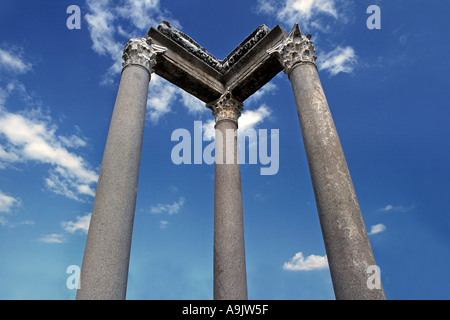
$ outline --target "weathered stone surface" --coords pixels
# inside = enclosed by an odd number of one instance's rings
[[[235,98],[243,102],[254,93],[262,87],[283,69],[277,58],[267,54],[267,50],[282,40],[287,34],[281,27],[277,25],[249,51],[234,64],[223,76],[222,80],[226,87],[229,88]]]
[[[302,35],[297,24],[281,45],[268,52],[277,54],[283,64],[291,82],[310,171],[322,231],[335,293],[337,299],[385,299],[383,288],[370,290],[367,285],[368,276],[367,271],[368,266],[376,265],[355,191],[331,113],[314,63],[313,46],[309,39]]]
[[[298,24],[296,24],[287,37],[278,45],[267,51],[268,54],[276,56],[284,67],[284,72],[288,75],[299,64],[312,63],[315,67],[315,62],[317,58],[315,54],[314,55],[315,49],[313,42],[310,40],[312,35],[305,35],[301,32]]]
[[[154,69],[155,73],[181,88],[206,103],[216,100],[229,88],[233,95],[242,102],[263,86],[283,69],[276,57],[266,54],[266,50],[270,49],[285,37],[286,33],[281,27],[277,26],[270,30],[264,25],[259,27],[223,60],[219,60],[209,53],[192,39],[180,31],[172,27],[167,23],[162,23],[157,29],[151,28],[145,37],[152,39],[153,43],[168,49],[164,54],[157,57],[157,64]]]
[[[136,200],[143,133],[150,74],[147,68],[136,64],[131,64],[124,68],[115,104],[105,149],[87,238],[80,279],[80,288],[77,293],[77,299],[125,299],[126,294],[129,260]]]
[[[309,37],[303,35],[296,24],[289,35],[278,26],[269,31],[265,25],[257,29],[223,61],[217,59],[180,31],[171,29],[169,23],[162,23],[159,31],[152,28],[145,38],[131,39],[124,49],[124,67],[103,158],[86,246],[77,299],[125,299],[129,261],[148,88],[151,72],[155,72],[207,103],[216,119],[216,148],[214,222],[214,299],[247,299],[247,291],[241,181],[237,145],[237,127],[243,101],[266,83],[283,68],[291,80],[323,234],[334,288],[337,299],[385,299],[383,288],[369,290],[367,269],[375,263],[356,195],[344,155],[315,64],[314,46]]]
[[[221,161],[215,164],[214,215],[214,300],[245,300],[248,298],[247,289],[243,213],[240,167],[237,160],[237,143],[236,139],[237,125],[236,121],[224,120],[217,123],[216,130],[216,137],[220,135],[222,137],[222,141],[216,140],[216,158],[224,159],[227,154],[232,153],[234,161]],[[230,131],[235,133],[230,136]],[[234,150],[227,150],[232,147]]]
[[[265,25],[261,25],[239,45],[223,60],[221,61],[222,67],[222,73],[225,73],[227,71],[244,56],[264,38],[271,30]]]
[[[147,69],[149,73],[153,73],[153,68],[156,63],[156,56],[165,52],[167,49],[152,43],[151,39],[139,38],[134,38],[129,40],[129,41],[125,46],[122,58],[123,60],[122,66],[124,68],[129,65],[139,65]]]
[[[189,52],[197,57],[202,60],[210,66],[220,72],[224,72],[222,62],[208,52],[196,42],[191,38],[184,33],[171,26],[169,22],[164,21],[156,28],[162,33],[180,45]]]
[[[207,104],[207,107],[212,110],[213,115],[215,118],[216,124],[223,120],[227,120],[232,121],[238,124],[238,119],[240,116],[243,109],[243,104],[232,96],[230,90],[227,90],[219,99],[211,103]]]
[[[169,22],[164,21],[158,26],[158,30],[179,44],[188,51],[199,58],[218,71],[223,74],[228,70],[257,43],[268,34],[270,30],[267,26],[263,25],[259,27],[223,60],[219,60],[207,51],[191,38],[184,33],[171,26]]]
[[[238,119],[243,106],[241,102],[235,99],[228,90],[217,100],[206,105],[213,111],[215,118],[215,168],[214,191],[214,300],[242,300],[247,299],[247,290],[243,214],[240,168],[238,161],[238,150],[237,137]]]

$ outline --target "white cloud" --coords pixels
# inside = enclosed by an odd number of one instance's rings
[[[62,243],[67,241],[67,238],[62,234],[47,234],[38,239],[39,242],[48,243]]]
[[[17,153],[14,148],[10,146],[6,146],[4,147],[0,145],[0,169],[4,169],[7,162],[8,163],[19,162],[21,161],[20,157]]]
[[[262,122],[271,115],[271,111],[268,106],[264,105],[261,105],[260,107],[254,110],[247,110],[243,111],[240,118],[238,119],[239,129],[240,130],[254,129],[258,124]]]
[[[72,221],[62,222],[61,224],[64,230],[72,234],[78,232],[76,231],[80,231],[86,235],[88,231],[91,218],[91,213],[89,213],[83,216],[78,216],[76,217],[76,221]]]
[[[325,256],[311,255],[305,258],[302,252],[298,252],[289,262],[284,263],[283,269],[289,271],[308,271],[326,269],[328,268],[328,264],[327,257]]]
[[[370,230],[369,235],[372,235],[377,234],[386,231],[387,228],[386,227],[384,224],[379,224],[375,225],[372,225]]]
[[[271,82],[269,82],[266,84],[251,96],[245,101],[245,105],[253,104],[255,102],[259,101],[264,96],[268,94],[272,94],[277,90],[277,86],[273,83]]]
[[[319,56],[317,63],[320,70],[325,70],[329,72],[332,76],[336,75],[341,72],[346,73],[352,73],[357,62],[357,56],[353,48],[349,46],[345,47],[338,46],[336,49],[326,54]]]
[[[113,63],[103,77],[102,84],[112,84],[116,76],[120,75],[122,68],[122,56],[124,47],[127,41],[133,37],[142,37],[148,29],[152,26],[156,27],[161,21],[165,20],[165,16],[169,14],[161,9],[159,4],[159,0],[126,0],[119,1],[107,0],[87,0],[87,6],[88,12],[85,16],[92,41],[92,49],[97,53],[101,55],[108,55],[111,59]],[[171,105],[177,98],[180,93],[175,86],[153,74],[148,96],[147,111],[147,119],[154,123],[158,122],[160,118],[171,111]],[[179,26],[179,23],[175,20],[171,20],[172,25]],[[192,104],[186,105],[189,108]]]
[[[204,135],[204,139],[205,139],[208,141],[210,141],[215,138],[215,121],[214,119],[210,119],[208,120],[202,124],[202,130]]]
[[[88,144],[87,143],[84,139],[73,134],[69,137],[59,136],[59,139],[63,145],[69,148],[76,149],[80,147],[84,147]]]
[[[122,59],[123,49],[127,41],[133,37],[142,37],[151,26],[155,27],[164,20],[170,20],[173,27],[180,28],[179,22],[174,19],[167,19],[170,13],[162,9],[158,0],[123,0],[119,1],[107,0],[87,0],[87,6],[88,12],[85,16],[92,41],[92,49],[100,55],[109,56],[113,63],[103,76],[101,83],[105,85],[112,84],[122,70]],[[147,104],[147,119],[152,123],[156,123],[165,115],[172,111],[172,105],[179,100],[190,114],[198,114],[207,110],[204,103],[153,73],[150,82]]]
[[[56,127],[51,124],[51,120],[45,119],[39,119],[35,116],[39,112],[30,112],[27,114],[18,114],[5,111],[0,112],[0,138],[4,139],[3,147],[0,150],[0,163],[4,163],[0,168],[4,167],[5,163],[33,161],[43,164],[51,165],[49,175],[45,180],[46,185],[51,191],[79,201],[79,195],[94,195],[91,185],[97,182],[98,176],[90,167],[88,163],[80,156],[72,152],[67,149],[69,139],[72,144],[76,143],[77,147],[83,144],[81,139],[72,134],[71,138],[62,138],[56,135]]]
[[[68,241],[68,234],[88,234],[89,226],[91,218],[91,212],[82,216],[77,216],[75,221],[67,221],[61,222],[61,227],[64,229],[65,233],[54,233],[45,235],[39,238],[37,241],[45,243],[62,243]]]
[[[401,212],[403,213],[408,212],[414,209],[415,207],[415,205],[414,204],[410,206],[405,206],[401,205],[395,206],[389,204],[384,207],[380,209],[379,210],[379,211],[388,212]]]
[[[120,1],[118,6],[115,8],[118,15],[122,18],[129,20],[133,26],[140,30],[148,31],[150,25],[155,25],[165,19],[164,16],[169,13],[165,12],[163,13],[160,7],[159,0],[127,0],[125,1]],[[178,26],[178,22],[173,22]]]
[[[171,106],[173,102],[177,99],[178,88],[159,76],[152,74],[151,84],[150,82],[148,97],[147,102],[147,118],[150,122],[154,123],[158,122],[160,118],[166,114],[171,112]]]
[[[307,32],[319,31],[323,33],[328,33],[335,32],[339,28],[339,24],[344,24],[352,20],[349,16],[349,8],[352,2],[341,0],[283,0],[279,1],[267,0],[258,0],[258,12],[266,14],[275,17],[280,23],[289,25],[289,28],[296,23],[300,23],[301,29],[307,30]],[[318,55],[317,64],[320,70],[325,70],[333,76],[341,73],[352,73],[357,63],[358,58],[354,49],[350,46],[343,47],[338,45],[333,51],[323,54]]]
[[[16,52],[0,49],[0,68],[19,74],[23,74],[31,70],[32,66],[30,63],[28,63],[24,62],[21,56],[21,55]]]
[[[7,213],[9,213],[13,207],[21,206],[19,205],[21,204],[20,200],[13,197],[5,194],[0,191],[0,212]]]
[[[271,111],[269,107],[263,104],[258,108],[254,110],[244,110],[238,120],[238,133],[250,129],[255,129],[257,125],[261,123],[271,115]],[[211,119],[203,123],[203,130],[205,139],[210,140],[214,138],[215,134],[215,128],[214,130],[215,123],[215,119]]]
[[[165,220],[161,220],[160,223],[160,228],[163,229],[167,228],[167,227],[169,223],[169,222]]]
[[[300,23],[302,27],[312,30],[312,29],[328,33],[334,30],[332,26],[336,25],[336,23],[345,23],[349,20],[347,10],[348,0],[262,0],[258,0],[257,12],[269,15],[275,17],[281,24],[291,26],[296,23]]]
[[[194,96],[181,89],[178,89],[181,96],[181,100],[186,108],[187,108],[189,113],[194,114],[199,114],[208,111],[208,110],[205,105],[205,103],[198,99]]]
[[[387,206],[379,210],[382,211],[390,211],[394,209],[395,208],[391,205],[387,205]]]
[[[299,21],[303,21],[308,22],[317,15],[325,14],[334,18],[337,19],[338,13],[336,9],[334,0],[287,0],[283,8],[277,13],[277,17],[282,21],[286,21],[290,24],[293,24]]]
[[[106,79],[113,74],[121,72],[121,61],[124,44],[120,41],[115,40],[114,35],[116,31],[115,26],[115,17],[109,0],[88,0],[86,3],[88,7],[88,12],[85,16],[92,41],[92,49],[100,55],[109,55],[113,62],[113,64],[110,68],[105,78]]]
[[[21,82],[16,79],[9,77],[8,79],[9,83],[5,83],[4,89],[0,87],[0,111],[3,109],[7,100],[13,93],[17,95],[23,101],[28,104],[32,103],[39,106],[41,102],[37,100],[37,101],[32,98],[26,90],[25,85]]]
[[[170,215],[179,213],[183,206],[186,200],[182,197],[180,197],[178,201],[174,202],[171,204],[157,204],[156,206],[152,206],[150,209],[150,213],[155,214],[157,214],[166,213]]]
[[[28,220],[16,222],[12,222],[7,219],[4,217],[0,216],[0,226],[12,228],[23,225],[33,225],[34,223],[34,221]]]

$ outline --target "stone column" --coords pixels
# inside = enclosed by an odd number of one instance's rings
[[[313,186],[321,226],[336,299],[385,299],[383,288],[370,290],[367,285],[368,279],[372,274],[367,272],[368,267],[376,264],[374,258],[354,188],[339,139],[318,74],[316,63],[315,48],[309,36],[302,35],[297,23],[288,36],[278,45],[267,52],[276,55],[284,67],[292,86]]]
[[[247,290],[243,214],[240,168],[238,160],[238,149],[237,136],[238,120],[243,104],[232,97],[231,93],[227,91],[224,95],[217,100],[207,105],[212,111],[216,121],[215,158],[214,220],[214,300],[247,300]]]
[[[156,55],[165,51],[165,48],[151,44],[151,39],[130,39],[125,47],[123,57],[123,70],[103,157],[84,255],[80,279],[80,287],[77,293],[77,299],[125,299],[126,293],[131,241],[137,191],[142,142],[149,83],[153,67],[156,62]]]

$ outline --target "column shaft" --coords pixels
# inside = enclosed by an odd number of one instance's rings
[[[104,153],[102,163],[85,250],[80,280],[80,288],[77,293],[77,299],[125,299],[127,283],[129,260],[139,172],[141,151],[150,73],[144,67],[137,65],[130,65],[123,70]]]
[[[240,166],[237,160],[237,141],[229,141],[230,139],[236,139],[237,124],[231,121],[223,120],[216,125],[216,160],[223,155],[223,159],[222,164],[216,162],[215,169],[214,212],[214,299],[219,300],[243,300],[247,299],[247,290],[244,237],[242,196],[241,185]],[[234,156],[233,163],[226,159],[227,152],[227,148],[234,148],[233,152]],[[218,142],[218,137],[222,137],[224,143]],[[235,134],[230,134],[231,130]],[[218,152],[218,148],[223,149]]]
[[[368,277],[367,268],[376,264],[374,258],[355,191],[341,145],[316,68],[313,64],[297,65],[291,72],[290,76],[296,104],[312,181],[333,284],[335,293],[337,299],[385,299],[383,288],[370,290],[367,286]]]
[[[337,299],[385,299],[383,288],[375,289],[372,285],[368,286],[368,279],[373,274],[368,274],[368,267],[376,265],[352,181],[340,142],[318,74],[316,64],[315,48],[309,36],[304,36],[296,23],[290,34],[280,43],[267,52],[277,56],[291,82],[299,119],[311,177],[330,270],[335,293]]]
[[[212,111],[216,121],[215,158],[214,218],[214,300],[247,300],[247,290],[244,235],[242,195],[241,185],[240,166],[238,159],[238,150],[237,135],[238,121],[243,105],[232,96],[228,89],[219,99],[207,105]]]

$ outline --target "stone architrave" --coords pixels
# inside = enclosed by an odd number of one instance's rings
[[[80,279],[80,287],[77,292],[77,299],[125,299],[126,293],[131,242],[136,200],[144,125],[149,83],[157,55],[164,52],[165,48],[152,44],[151,39],[136,38],[130,40],[125,47],[123,55],[123,67],[121,79],[104,152],[98,184],[87,238]]]
[[[248,299],[247,292],[243,214],[240,168],[238,161],[238,148],[237,139],[238,119],[244,105],[234,98],[230,92],[226,91],[219,99],[206,105],[211,109],[216,121],[215,127],[216,133],[215,162],[214,209],[214,300],[244,300]]]
[[[288,36],[267,53],[278,58],[291,82],[295,100],[315,196],[320,221],[335,294],[337,299],[385,299],[383,288],[370,290],[367,283],[369,275],[367,271],[369,266],[376,265],[355,191],[340,142],[318,74],[315,62],[316,58],[314,45],[309,36],[303,35],[297,23]]]

